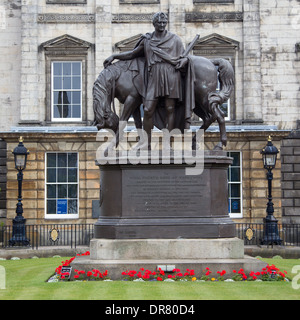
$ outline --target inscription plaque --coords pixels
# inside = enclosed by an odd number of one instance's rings
[[[128,170],[123,173],[123,200],[124,198],[123,209],[125,214],[131,216],[150,216],[154,217],[176,216],[199,216],[199,207],[202,210],[210,210],[210,203],[206,201],[208,194],[208,183],[207,174],[203,173],[206,177],[192,176],[187,176],[184,169],[176,171],[165,168],[163,171],[161,169],[141,170]]]

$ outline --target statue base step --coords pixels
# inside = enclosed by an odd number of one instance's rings
[[[179,269],[184,273],[186,269],[195,270],[195,276],[198,277],[204,273],[207,267],[212,271],[212,276],[218,277],[217,271],[226,270],[226,277],[230,277],[233,275],[232,271],[242,269],[247,273],[261,271],[267,264],[259,260],[244,255],[244,246],[242,240],[235,238],[230,238],[226,239],[157,239],[123,240],[93,239],[90,244],[90,256],[78,256],[72,263],[73,269],[89,271],[97,268],[101,273],[108,269],[108,277],[113,280],[118,280],[122,279],[122,272],[129,270],[134,270],[138,272],[141,268],[147,269],[154,272],[160,268],[166,272],[172,272],[173,269]]]

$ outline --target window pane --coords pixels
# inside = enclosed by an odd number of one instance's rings
[[[56,185],[54,185],[50,184],[52,185],[47,185],[47,198],[56,198]]]
[[[68,200],[68,214],[77,214],[78,212],[77,204],[77,200],[75,200],[71,199],[73,200]]]
[[[69,91],[62,91],[61,96],[60,100],[59,98],[59,103],[66,105],[69,105],[71,102],[71,92]]]
[[[56,170],[55,168],[53,169],[47,169],[47,182],[56,182]]]
[[[57,181],[60,182],[67,182],[67,169],[65,168],[58,168],[57,172],[58,176],[58,177]]]
[[[53,117],[56,118],[62,118],[62,106],[60,105],[55,105],[54,108],[53,113]]]
[[[58,167],[67,167],[67,153],[58,153]]]
[[[68,167],[76,167],[77,169],[77,153],[68,153]]]
[[[58,193],[57,197],[61,199],[67,198],[67,185],[63,185],[65,184],[61,185],[59,183],[58,188]]]
[[[71,77],[63,77],[63,89],[66,90],[71,89]]]
[[[68,198],[77,198],[77,184],[71,184],[69,185],[68,186]]]
[[[75,118],[81,118],[81,109],[80,105],[73,105],[73,110],[72,117]]]
[[[241,212],[240,205],[240,200],[238,199],[231,199],[231,213],[239,213]]]
[[[70,62],[67,62],[63,63],[63,74],[64,76],[69,75],[71,75],[71,64]]]
[[[47,200],[47,214],[56,214],[56,200]]]
[[[77,182],[77,168],[71,168],[69,169],[68,170],[68,182]]]
[[[238,198],[240,197],[240,184],[232,184],[230,185],[231,193],[231,197]]]
[[[80,104],[81,100],[81,92],[77,91],[73,92],[72,93],[72,104]]]
[[[240,166],[240,154],[235,152],[231,152],[233,153],[230,153],[230,157],[234,158],[233,159],[232,167],[233,166]]]
[[[81,75],[81,63],[79,62],[73,62],[72,65],[72,74],[75,75]]]
[[[231,168],[230,170],[231,172],[230,181],[235,182],[239,182],[240,180],[240,168]]]
[[[62,89],[62,78],[60,77],[54,77],[53,82],[53,89],[56,90]]]
[[[56,75],[62,75],[62,64],[57,62],[56,62],[54,63],[53,64],[53,74]]]
[[[81,89],[81,77],[73,77],[72,80],[72,89]]]
[[[47,156],[47,165],[48,169],[50,167],[56,167],[56,154],[54,153],[48,153]]]
[[[54,91],[53,94],[53,104],[61,104],[61,102],[60,91]]]
[[[63,105],[63,118],[71,118],[72,116],[72,106],[70,105]]]

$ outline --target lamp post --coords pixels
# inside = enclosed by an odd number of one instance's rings
[[[279,221],[273,216],[274,210],[274,205],[272,201],[272,185],[273,175],[272,171],[275,167],[277,158],[277,154],[279,153],[278,149],[272,144],[271,136],[270,135],[266,146],[261,152],[263,159],[264,168],[267,170],[268,190],[268,201],[266,210],[267,214],[266,218],[264,220],[264,236],[261,244],[269,245],[270,244],[275,244],[280,245],[282,241],[279,236],[277,222]]]
[[[18,202],[16,206],[16,216],[13,221],[13,230],[12,237],[9,241],[10,245],[15,245],[16,243],[20,243],[26,246],[30,245],[29,244],[29,239],[26,238],[25,225],[26,220],[23,216],[22,193],[23,170],[26,168],[27,156],[29,153],[26,147],[24,146],[22,137],[20,137],[18,146],[13,150],[14,157],[15,167],[18,171],[17,177],[18,185]]]

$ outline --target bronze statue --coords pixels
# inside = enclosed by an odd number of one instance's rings
[[[100,74],[94,85],[93,91],[95,123],[98,129],[105,128],[111,128],[116,134],[116,145],[124,128],[119,126],[119,121],[127,121],[133,115],[136,127],[145,129],[148,137],[147,141],[142,140],[138,148],[143,149],[150,148],[151,138],[151,130],[154,124],[159,129],[166,128],[170,131],[175,128],[182,130],[190,128],[192,112],[199,116],[203,121],[202,129],[206,130],[216,119],[219,124],[221,141],[224,146],[227,142],[224,115],[218,106],[228,100],[233,87],[234,78],[233,69],[229,62],[223,59],[208,60],[202,57],[187,55],[193,46],[194,42],[185,50],[181,40],[178,36],[166,30],[167,20],[167,15],[159,11],[153,18],[154,32],[143,35],[133,50],[118,54],[114,54],[104,61],[104,69]],[[119,119],[115,111],[113,112],[110,105],[115,97],[124,105],[124,110]],[[144,108],[144,118],[142,124],[139,107],[142,103]],[[219,69],[219,79],[221,86],[220,92],[216,92],[218,78],[217,65]],[[111,64],[116,59],[121,61]]]

